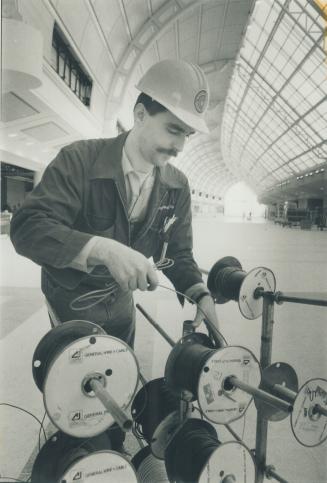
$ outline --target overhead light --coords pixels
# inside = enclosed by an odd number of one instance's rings
[[[9,137],[13,138],[18,136],[18,133],[11,133],[7,135],[9,136],[7,137]]]

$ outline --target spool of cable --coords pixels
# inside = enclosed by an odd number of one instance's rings
[[[208,275],[207,285],[216,303],[222,304],[232,300],[238,301],[239,307],[242,314],[245,318],[252,320],[258,317],[262,314],[263,301],[262,297],[256,297],[256,290],[260,289],[265,292],[274,292],[276,288],[276,282],[275,277],[271,270],[265,267],[258,267],[253,269],[248,273],[243,270],[239,261],[233,257],[225,257],[214,264]]]
[[[180,402],[180,398],[171,392],[165,382],[164,378],[160,378],[147,382],[138,392],[132,404],[131,411],[136,427],[136,432],[140,433],[151,447],[153,454],[158,458],[164,458],[164,451],[167,444],[167,438],[169,439],[173,431],[177,428],[180,423],[179,412]]]
[[[294,435],[298,442],[304,446],[309,447],[314,447],[320,445],[327,440],[327,379],[316,378],[307,381],[300,389],[294,400],[294,406],[291,415],[291,427]]]
[[[102,333],[102,329],[94,324],[74,320],[66,329],[65,324],[50,331],[40,342],[33,357],[33,366],[35,370],[35,380],[43,392],[44,404],[48,415],[53,424],[62,431],[72,436],[79,437],[92,437],[104,431],[117,421],[124,430],[128,430],[133,424],[124,411],[130,404],[137,388],[139,371],[136,358],[129,346],[119,339]],[[81,333],[86,330],[87,334],[91,329],[91,335],[81,337]],[[56,349],[51,349],[51,340]]]
[[[66,470],[70,465],[84,457],[97,451],[106,450],[110,450],[112,446],[108,433],[105,432],[92,438],[84,439],[77,438],[67,435],[59,430],[43,445],[35,460],[32,470],[31,479],[31,483],[57,483]]]
[[[197,333],[193,333],[181,338],[170,353],[165,366],[165,377],[167,385],[176,396],[179,396],[183,390],[188,390],[194,395],[193,400],[196,400],[197,388],[197,382],[201,371],[206,360],[210,357],[211,353],[215,350],[212,341],[205,334]]]
[[[256,358],[248,349],[238,346],[231,346],[218,349],[211,349],[201,344],[201,334],[193,334],[181,339],[176,345],[169,356],[166,364],[165,373],[167,384],[177,395],[185,390],[191,392],[198,401],[201,412],[208,420],[218,424],[226,424],[243,416],[252,400],[252,396],[240,389],[227,384],[228,378],[233,375],[254,387],[258,387],[261,379],[261,371],[259,363]]]
[[[60,479],[60,483],[74,483],[80,480],[84,483],[138,483],[138,482],[135,470],[131,463],[121,454],[111,451],[100,451],[87,456],[86,456],[69,466]]]
[[[166,470],[164,461],[162,461],[154,457],[149,446],[146,446],[139,451],[132,459],[131,461],[136,471],[139,483],[148,483],[167,482],[169,481]]]
[[[32,367],[33,377],[36,384],[40,391],[43,391],[43,386],[49,367],[57,355],[68,345],[75,340],[89,335],[106,334],[106,332],[99,326],[91,322],[82,320],[72,320],[59,325],[45,334],[37,346],[34,352]]]
[[[188,419],[171,441],[166,450],[165,457],[166,470],[170,481],[178,483],[204,483],[208,481],[216,481],[220,483],[229,483],[234,481],[240,483],[244,483],[255,480],[255,470],[253,458],[245,446],[238,442],[232,442],[221,444],[213,427],[205,421],[197,419]]]

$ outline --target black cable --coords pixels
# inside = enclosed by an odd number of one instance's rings
[[[47,441],[47,439],[45,431],[43,424],[35,415],[28,411],[18,406],[8,403],[0,403],[0,407],[2,405],[11,407],[22,411],[28,414],[34,418],[40,425],[41,429],[42,428],[45,440]]]
[[[41,431],[42,427],[40,426],[39,430],[38,439],[38,448],[40,452],[41,446]],[[42,419],[41,422],[42,426],[43,425],[45,420],[46,414],[46,413],[45,411]]]

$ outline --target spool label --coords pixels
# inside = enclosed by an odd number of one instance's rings
[[[48,371],[44,386],[44,403],[50,419],[60,430],[72,436],[79,437],[92,437],[104,431],[114,423],[114,418],[104,407],[100,400],[85,391],[84,382],[86,376],[97,373],[101,375],[106,389],[110,395],[120,407],[128,407],[136,390],[138,381],[138,365],[133,351],[123,342],[113,337],[103,334],[95,336],[81,338],[72,343],[56,356]]]
[[[85,482],[99,483],[111,481],[117,483],[123,483],[127,481],[132,483],[137,481],[136,475],[133,467],[123,456],[111,451],[99,451],[84,457],[68,469],[59,482],[73,483],[77,481],[79,483]]]
[[[211,421],[218,424],[226,424],[242,416],[252,399],[252,396],[239,389],[228,384],[228,378],[234,376],[246,383],[256,387],[259,385],[261,376],[259,364],[251,352],[244,348],[230,346],[219,350],[215,351],[207,361],[200,375],[198,389],[198,399],[200,408],[204,415]]]
[[[293,433],[298,441],[305,446],[313,447],[318,445],[327,439],[327,417],[324,415],[316,411],[317,405],[327,410],[327,381],[322,379],[313,379],[315,380],[308,381],[300,390],[295,400],[291,417],[291,422]]]

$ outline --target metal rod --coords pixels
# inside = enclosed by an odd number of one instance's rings
[[[90,380],[90,386],[94,392],[96,397],[101,401],[104,406],[113,417],[122,430],[126,432],[132,428],[132,421],[122,408],[116,402],[107,391],[99,380],[94,378]]]
[[[263,306],[262,321],[261,338],[260,361],[263,370],[271,364],[272,352],[273,321],[274,309],[274,301],[272,296],[263,298]],[[263,483],[265,475],[267,446],[268,420],[264,418],[261,410],[259,409],[257,413],[256,438],[256,448],[255,452],[256,464],[256,483]]]
[[[289,402],[292,403],[295,401],[297,394],[297,393],[284,386],[279,384],[275,384],[272,388],[273,393],[280,397],[282,397]]]
[[[285,294],[281,292],[276,292],[275,296],[275,300],[277,303],[288,302],[304,304],[311,305],[327,307],[327,300],[311,298],[307,297],[302,297],[294,296],[290,294]]]
[[[327,307],[327,299],[321,298],[315,298],[303,296],[295,295],[288,293],[278,292],[273,293],[273,298],[276,303],[280,304],[284,302],[289,302],[303,304],[319,306]],[[271,292],[266,292],[261,289],[256,289],[255,293],[255,297],[271,298],[272,294]]]
[[[275,470],[274,466],[267,466],[265,472],[268,479],[273,478],[281,483],[288,483],[288,481],[281,477]]]
[[[227,382],[231,383],[233,386],[237,387],[247,393],[252,395],[258,399],[259,399],[270,405],[279,409],[288,412],[292,412],[293,406],[284,400],[272,395],[267,392],[249,385],[245,383],[239,379],[235,376],[229,376]]]
[[[174,347],[176,344],[170,337],[154,320],[143,308],[140,304],[136,304],[136,307],[151,324],[164,338],[171,346],[172,347]]]
[[[320,404],[316,404],[313,409],[313,413],[317,413],[321,414],[325,416],[327,416],[327,409],[322,407]]]

